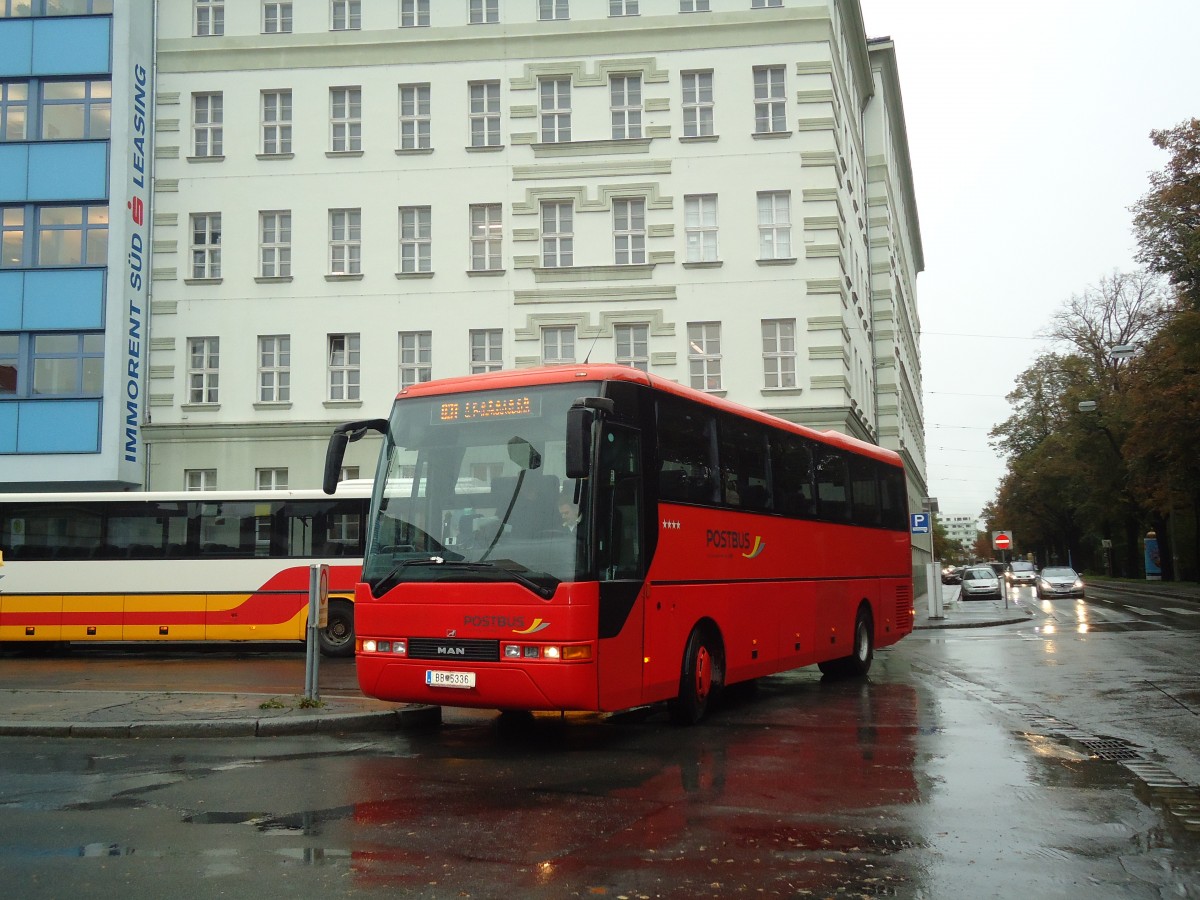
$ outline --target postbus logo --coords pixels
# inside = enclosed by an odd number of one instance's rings
[[[708,529],[706,533],[706,543],[709,548],[721,550],[742,550],[742,558],[753,559],[759,556],[765,550],[765,543],[760,535],[752,535],[748,532],[741,532],[728,530]]]

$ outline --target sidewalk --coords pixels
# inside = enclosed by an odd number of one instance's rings
[[[980,600],[960,601],[957,588],[951,601],[942,600],[941,617],[930,616],[927,598],[923,597],[918,600],[914,622],[914,630],[933,629],[985,627],[1028,622],[1038,613],[1037,608],[1031,605],[1028,597],[1017,598],[1012,591],[1006,604],[1004,600]]]

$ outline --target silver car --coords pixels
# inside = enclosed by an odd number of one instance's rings
[[[1036,591],[1038,598],[1042,599],[1053,596],[1077,597],[1081,598],[1085,597],[1085,585],[1082,577],[1071,568],[1067,567],[1044,567],[1041,572],[1036,585]]]
[[[987,599],[997,599],[1001,597],[1001,585],[998,577],[990,566],[973,566],[963,570],[960,592],[960,600]]]

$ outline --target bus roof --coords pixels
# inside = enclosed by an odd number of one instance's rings
[[[896,452],[837,431],[819,431],[750,407],[709,394],[658,376],[654,376],[632,367],[609,363],[586,364],[568,364],[509,370],[439,379],[413,385],[400,391],[396,400],[484,390],[499,390],[577,382],[624,381],[645,385],[657,390],[701,403],[718,410],[797,433],[823,443],[844,449],[898,466],[902,465],[901,457]]]

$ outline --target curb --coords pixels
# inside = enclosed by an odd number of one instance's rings
[[[393,710],[283,718],[231,718],[225,719],[107,722],[22,721],[0,722],[0,737],[153,738],[276,737],[309,734],[330,734],[396,730],[432,726],[440,723],[442,710],[439,706],[412,705]]]

